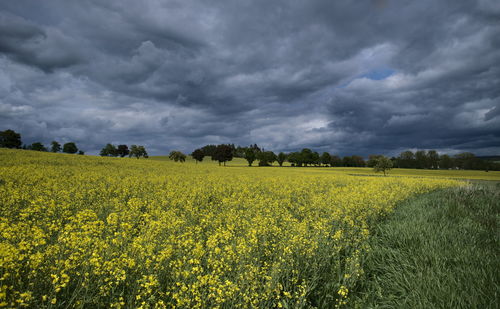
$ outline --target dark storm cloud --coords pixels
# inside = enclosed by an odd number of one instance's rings
[[[94,153],[106,143],[144,144],[156,155],[175,148],[187,151],[207,143],[260,144],[269,149],[290,151],[306,147],[343,154],[395,153],[408,148],[432,148],[450,152],[471,151],[481,154],[500,152],[500,52],[500,6],[497,1],[271,1],[43,1],[2,1],[0,10],[0,129],[12,128],[21,132],[26,142],[59,140],[64,141],[74,140],[86,150]]]
[[[49,29],[45,30],[22,18],[8,13],[2,13],[0,16],[0,52],[21,63],[36,67],[44,71],[49,72],[57,68],[64,68],[78,63],[82,60],[77,50],[77,46],[76,42],[70,39],[57,29]]]

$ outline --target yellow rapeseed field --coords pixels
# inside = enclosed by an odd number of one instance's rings
[[[290,308],[338,306],[348,303],[350,293],[362,275],[361,259],[368,248],[367,243],[371,226],[379,219],[390,212],[396,204],[412,195],[459,184],[456,180],[351,176],[339,173],[305,173],[299,168],[220,167],[215,164],[178,163],[126,158],[104,158],[0,149],[0,307],[65,308],[79,307],[188,308]]]

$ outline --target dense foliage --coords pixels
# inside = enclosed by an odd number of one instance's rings
[[[78,149],[75,143],[73,142],[68,142],[63,145],[63,152],[71,154],[77,153],[78,151]]]
[[[169,155],[169,159],[174,161],[177,162],[185,162],[186,160],[186,155],[179,151],[171,151]]]
[[[21,140],[21,135],[18,133],[12,130],[9,129],[4,131],[0,131],[0,147],[11,148],[20,148],[22,143]]]

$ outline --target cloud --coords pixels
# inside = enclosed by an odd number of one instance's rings
[[[68,67],[77,64],[82,61],[81,55],[79,54],[76,41],[65,35],[59,29],[50,27],[44,28],[36,25],[20,17],[10,14],[1,12],[0,15],[0,52],[10,57],[19,62],[36,67],[49,73],[55,69]]]
[[[90,153],[96,153],[105,143],[145,144],[152,154],[164,154],[174,148],[189,152],[207,143],[228,142],[245,145],[256,142],[267,149],[290,151],[306,147],[345,155],[379,153],[394,154],[407,148],[431,148],[449,152],[468,151],[485,154],[500,152],[500,132],[498,107],[500,100],[500,37],[499,8],[496,1],[319,1],[298,2],[282,1],[227,1],[212,3],[201,1],[47,1],[19,0],[0,3],[0,129],[11,128],[21,132],[26,143],[74,140]]]

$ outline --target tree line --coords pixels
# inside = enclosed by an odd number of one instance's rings
[[[282,167],[284,162],[288,162],[293,166],[301,167],[306,166],[326,166],[337,167],[341,166],[350,167],[363,167],[367,165],[362,157],[356,155],[350,156],[346,156],[342,158],[336,155],[332,155],[327,152],[320,154],[308,148],[305,148],[298,152],[292,152],[288,153],[280,152],[276,154],[272,151],[266,150],[255,144],[247,147],[236,146],[233,144],[222,144],[218,145],[207,145],[193,151],[191,155],[195,160],[201,162],[205,156],[209,156],[213,161],[218,161],[220,165],[232,160],[234,157],[243,158],[247,161],[249,166],[252,166],[255,161],[259,161],[258,166],[269,166],[276,162]]]
[[[388,159],[392,167],[401,168],[432,169],[459,169],[482,170],[500,170],[500,164],[489,160],[484,160],[469,152],[460,153],[453,156],[446,154],[440,154],[435,150],[420,150],[413,152],[409,150],[400,153],[397,157],[387,158],[382,155],[370,155],[366,161],[363,157],[355,155],[342,157],[326,152],[321,154],[308,148],[304,148],[300,151],[287,153],[281,152],[277,154],[272,151],[266,150],[254,144],[247,147],[237,146],[233,144],[210,144],[194,150],[191,155],[197,163],[203,161],[205,155],[224,166],[235,157],[245,159],[250,167],[257,161],[259,166],[269,166],[276,162],[282,167],[285,162],[289,162],[291,166],[302,167],[312,166],[323,167],[370,167],[375,168],[384,159],[384,166],[389,166]],[[29,145],[23,145],[20,134],[12,130],[0,131],[0,147],[44,151],[85,154],[83,150],[79,150],[74,142],[69,142],[62,145],[56,141],[52,141],[49,149],[40,142],[36,142]],[[101,156],[148,158],[148,154],[144,146],[138,145],[131,145],[130,149],[126,144],[116,145],[109,143],[100,150]],[[177,162],[185,162],[187,155],[175,150],[169,153],[169,158]]]
[[[144,146],[138,145],[131,145],[130,150],[127,145],[123,144],[116,146],[110,143],[109,143],[100,150],[100,156],[117,157],[126,157],[124,156],[134,157],[138,159],[142,157],[147,158],[149,157],[147,152]]]
[[[23,144],[21,138],[21,134],[9,129],[4,131],[0,131],[0,147],[8,148],[29,150],[40,151],[48,152],[48,151],[56,153],[61,151],[65,153],[72,154],[79,153],[77,154],[83,155],[84,151],[78,148],[74,142],[69,142],[62,145],[56,141],[51,142],[50,148],[47,148],[43,143],[39,142],[35,142],[29,145]]]
[[[308,166],[327,167],[369,167],[376,168],[380,161],[384,160],[384,166],[388,166],[400,168],[431,169],[456,169],[487,170],[500,170],[500,164],[489,160],[484,160],[469,152],[460,153],[453,156],[446,154],[439,155],[436,150],[420,150],[413,152],[409,150],[403,152],[397,157],[388,158],[382,155],[370,155],[366,162],[363,157],[356,155],[342,157],[325,152],[321,154],[305,147],[302,151],[286,153],[281,152],[276,154],[272,151],[262,149],[256,144],[246,147],[236,146],[233,144],[221,144],[219,145],[207,145],[193,151],[191,155],[197,162],[201,162],[205,156],[209,156],[213,161],[218,161],[220,165],[232,160],[233,157],[244,158],[250,167],[258,159],[258,166],[269,166],[276,162],[281,166],[285,162],[289,162],[291,166],[304,167]]]
[[[56,153],[61,152],[72,154],[77,153],[81,155],[85,154],[84,150],[78,149],[75,142],[69,142],[62,145],[56,141],[52,141],[49,148],[40,142],[36,142],[29,145],[23,144],[21,138],[21,134],[9,129],[4,131],[0,131],[0,147],[18,149],[32,150],[37,151],[52,152]],[[131,145],[130,150],[127,145],[120,145],[116,146],[108,143],[100,152],[100,156],[122,157],[126,156],[139,158],[141,157],[148,158],[148,154],[144,146]]]
[[[415,152],[409,150],[402,152],[397,158],[391,158],[394,162],[394,166],[400,168],[432,169],[456,169],[479,170],[500,170],[500,164],[489,160],[482,159],[469,152],[460,153],[453,156],[446,154],[439,155],[436,150],[419,150]]]

